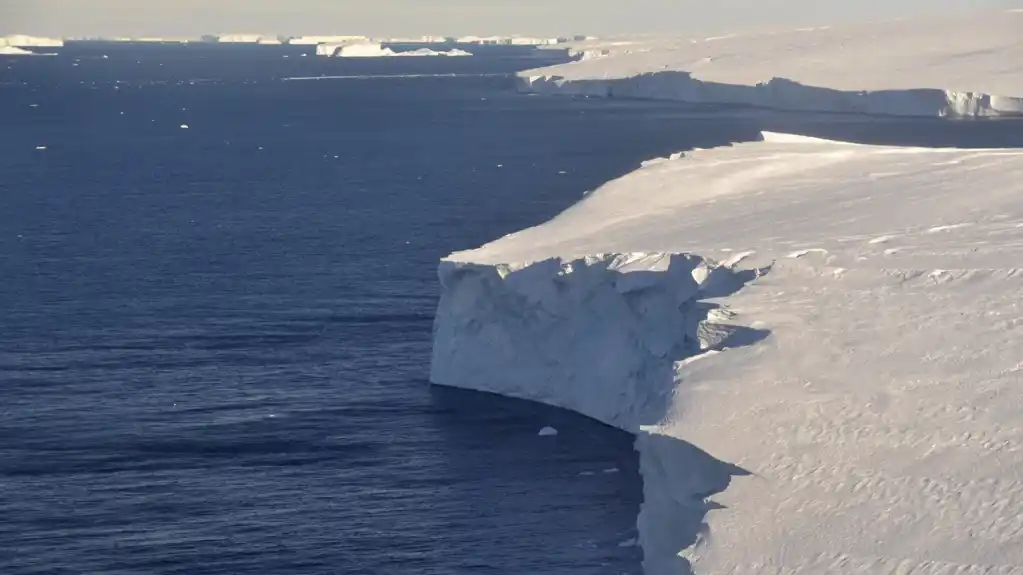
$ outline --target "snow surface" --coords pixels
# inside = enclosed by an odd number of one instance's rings
[[[678,100],[697,103],[749,105],[779,109],[927,116],[968,115],[990,116],[1023,113],[1023,9],[953,18],[908,20],[785,31],[748,33],[712,38],[688,39],[618,39],[575,43],[571,48],[580,61],[520,73],[519,88],[524,92]]]
[[[436,318],[431,380],[436,383],[493,392],[565,407],[634,433],[644,482],[644,502],[637,523],[647,575],[687,573],[800,574],[1023,574],[1023,285],[1023,149],[932,149],[858,145],[767,133],[763,141],[698,151],[655,163],[605,185],[553,220],[443,260],[438,270],[443,292]]]

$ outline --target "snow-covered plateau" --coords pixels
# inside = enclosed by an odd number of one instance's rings
[[[637,523],[646,574],[1023,574],[1023,155],[1023,149],[950,149],[871,146],[765,133],[762,141],[672,155],[609,183],[554,219],[472,250],[451,254],[438,267],[442,293],[436,317],[431,382],[518,397],[567,408],[636,434],[645,497]]]
[[[1023,15],[1023,9],[952,18],[905,20],[796,30],[749,33],[697,39],[610,39],[571,44],[580,61],[521,73],[518,80],[521,92],[675,100],[696,103],[754,106],[786,110],[926,116],[990,116],[1023,114]]]

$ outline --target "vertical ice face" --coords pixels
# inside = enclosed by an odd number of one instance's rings
[[[434,383],[490,391],[561,406],[633,432],[663,419],[674,385],[674,363],[726,344],[737,328],[717,321],[725,315],[701,300],[714,292],[724,293],[740,286],[744,278],[737,272],[690,254],[611,254],[566,261],[557,258],[521,266],[442,262],[439,272],[443,293],[437,314],[431,376]]]
[[[689,561],[684,552],[697,546],[706,535],[705,515],[715,507],[710,498],[727,487],[732,477],[746,472],[716,459],[690,444],[660,432],[656,424],[670,417],[678,381],[676,367],[702,355],[760,340],[766,333],[728,323],[734,315],[706,299],[727,296],[761,273],[754,270],[744,272],[689,254],[602,254],[573,260],[552,259],[525,265],[488,265],[442,262],[439,273],[443,293],[436,318],[431,379],[434,383],[487,391],[564,407],[637,434],[645,501],[639,520],[640,543],[644,546],[646,574],[656,575],[688,572]],[[557,432],[546,427],[540,435],[552,435]]]

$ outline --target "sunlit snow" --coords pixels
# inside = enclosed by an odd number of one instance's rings
[[[646,574],[872,574],[1023,573],[1023,424],[1023,149],[935,149],[852,144],[766,132],[760,141],[675,155],[608,183],[553,220],[442,260],[431,381],[492,392],[569,408],[635,434],[645,499],[637,523]],[[749,86],[775,76],[839,91],[897,90],[866,111],[921,113],[1012,110],[978,95],[975,108],[953,108],[956,93],[1023,95],[1023,13],[1003,13],[978,18],[796,32],[770,36],[651,42],[647,53],[630,44],[602,47],[610,54],[562,66],[556,72],[583,92],[662,67],[679,69],[705,61],[700,81]],[[826,98],[792,99],[792,108],[825,109],[837,100]]]

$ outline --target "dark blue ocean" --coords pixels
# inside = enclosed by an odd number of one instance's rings
[[[435,270],[439,258],[550,218],[599,184],[632,169],[643,159],[687,148],[753,138],[768,121],[754,113],[635,102],[558,99],[515,95],[510,73],[558,59],[524,50],[493,50],[474,58],[325,59],[280,47],[80,45],[46,58],[0,58],[0,510],[0,574],[82,574],[638,574],[641,551],[619,544],[632,538],[642,490],[630,436],[570,413],[498,397],[428,386],[432,318],[438,295]],[[871,139],[892,131],[869,123],[834,118],[807,122],[806,131]],[[923,121],[907,132],[941,140],[948,128]],[[984,124],[962,124],[953,139],[991,130]],[[536,436],[546,424],[560,429],[557,437]],[[1020,129],[1000,129],[1005,138],[1022,140]],[[317,76],[359,76],[347,79],[293,80]]]
[[[438,258],[550,218],[596,185],[635,166],[643,158],[677,148],[648,106],[523,97],[513,93],[509,72],[544,63],[523,50],[476,58],[347,60],[307,57],[287,48],[79,45],[50,58],[0,58],[0,525],[0,574],[303,574],[636,573],[641,551],[617,545],[632,537],[641,491],[630,436],[568,413],[477,393],[431,388],[427,382]],[[316,75],[391,75],[373,79],[283,80]],[[562,431],[555,439],[536,436],[545,424]],[[440,77],[395,77],[412,74],[458,74]]]

